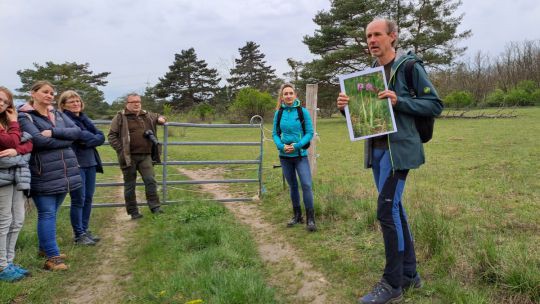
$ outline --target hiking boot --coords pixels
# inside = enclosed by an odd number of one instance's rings
[[[81,245],[92,246],[97,245],[95,244],[97,243],[87,236],[87,234],[83,233],[74,239],[74,243],[77,245]]]
[[[306,215],[307,219],[306,228],[309,232],[313,232],[317,230],[314,219],[314,209],[312,208],[308,209],[306,209]]]
[[[24,275],[18,272],[15,268],[10,265],[9,265],[5,267],[0,272],[0,281],[13,282],[21,279],[24,278]]]
[[[303,223],[301,208],[300,206],[296,207],[293,207],[293,214],[294,214],[290,221],[287,223],[287,227],[292,227],[297,224],[302,223]]]
[[[373,288],[371,292],[358,300],[358,304],[378,304],[397,303],[403,300],[403,296],[402,287],[394,288],[391,286],[382,278],[381,281],[377,283]]]
[[[87,230],[85,233],[87,236],[89,238],[95,242],[96,242],[96,243],[100,241],[101,239],[100,237],[92,234],[90,230]]]
[[[132,220],[136,220],[142,218],[143,216],[143,215],[137,212],[138,213],[135,213],[131,214],[131,218]]]
[[[42,250],[40,249],[38,253],[38,256],[41,257],[47,257],[46,253]],[[59,256],[61,259],[65,259],[64,260],[68,258],[66,254],[60,253]]]
[[[64,271],[68,269],[68,267],[64,262],[64,260],[59,256],[55,256],[57,257],[52,257],[48,259],[47,260],[44,265],[44,269],[46,270],[57,271]]]
[[[29,276],[31,275],[30,271],[26,269],[21,266],[16,264],[11,263],[7,265],[12,268],[16,271],[21,274],[25,276]]]
[[[423,282],[420,277],[418,273],[417,272],[413,278],[412,276],[412,278],[405,275],[403,275],[402,279],[402,283],[401,285],[403,290],[406,290],[412,288],[420,288],[423,286]]]
[[[151,213],[156,214],[161,214],[165,212],[159,207],[154,207],[156,208],[151,209]]]

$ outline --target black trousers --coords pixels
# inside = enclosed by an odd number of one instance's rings
[[[131,154],[131,166],[126,168],[122,169],[124,181],[124,195],[127,213],[130,214],[138,213],[138,210],[136,196],[136,185],[137,171],[141,174],[145,187],[145,191],[148,207],[152,209],[160,206],[159,197],[157,193],[157,184],[151,156],[150,154]]]

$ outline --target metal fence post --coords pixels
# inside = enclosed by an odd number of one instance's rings
[[[262,198],[263,193],[262,176],[263,156],[264,132],[263,119],[260,115],[255,115],[250,119],[250,123],[252,124],[256,124],[256,120],[259,120],[260,130],[260,142],[259,167],[258,171],[259,189],[258,194],[260,199],[261,198]]]
[[[167,202],[167,172],[168,150],[168,124],[166,123],[164,124],[163,141],[163,150],[162,171],[162,202]]]

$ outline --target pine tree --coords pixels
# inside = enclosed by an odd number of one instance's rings
[[[314,17],[314,21],[319,27],[312,36],[304,36],[304,42],[312,53],[321,57],[306,63],[301,73],[301,77],[305,83],[319,83],[319,95],[321,114],[335,112],[335,96],[339,91],[337,75],[360,71],[372,65],[374,59],[367,50],[365,31],[366,26],[376,17],[384,17],[394,20],[398,26],[398,45],[396,49],[412,50],[423,59],[425,64],[429,66],[442,66],[451,64],[455,58],[463,53],[466,49],[455,47],[456,42],[470,36],[471,31],[457,32],[457,28],[464,15],[453,16],[454,11],[461,5],[461,0],[333,0],[329,11],[321,11]]]
[[[157,113],[163,113],[163,109],[164,101],[156,96],[155,91],[156,91],[155,87],[150,86],[149,82],[147,85],[145,89],[144,94],[141,96],[142,108],[149,111]]]
[[[267,91],[273,87],[276,79],[275,70],[270,67],[272,66],[267,66],[264,60],[265,56],[259,49],[260,46],[254,42],[248,41],[245,46],[239,49],[240,54],[240,58],[235,60],[235,67],[230,70],[231,77],[227,80],[235,92],[242,88],[247,87],[251,87],[261,91]]]
[[[462,4],[460,0],[351,0],[334,0],[330,11],[321,11],[315,16],[314,21],[319,27],[313,36],[304,36],[304,42],[313,54],[320,55],[322,59],[318,59],[307,65],[306,76],[336,84],[336,75],[361,70],[371,65],[373,58],[368,55],[365,34],[365,27],[376,17],[386,17],[396,21],[399,31],[399,36],[397,49],[412,50],[422,58],[426,65],[438,66],[451,64],[453,60],[464,52],[465,48],[454,47],[456,42],[470,36],[471,32],[467,31],[457,34],[457,27],[464,16],[452,16],[453,12]]]
[[[402,35],[400,44],[405,48],[410,48],[417,54],[421,55],[425,63],[432,66],[442,66],[451,64],[457,57],[464,53],[467,47],[457,48],[456,42],[471,36],[471,30],[458,33],[457,29],[464,15],[452,16],[453,14],[462,3],[461,0],[440,0],[436,1],[432,0],[419,0],[410,2],[415,8],[406,23],[408,25],[406,35]]]
[[[198,60],[194,48],[186,50],[182,50],[180,54],[175,54],[175,59],[169,70],[155,87],[155,93],[158,98],[167,98],[170,103],[178,109],[188,109],[199,103],[210,101],[218,89],[219,79],[217,70],[209,68],[207,64],[204,60]]]
[[[17,71],[22,83],[22,87],[16,90],[22,94],[16,97],[26,99],[34,82],[41,80],[46,80],[50,82],[55,86],[56,92],[58,92],[57,97],[63,92],[67,90],[74,90],[79,94],[85,103],[85,113],[94,118],[100,118],[107,114],[109,105],[104,100],[104,93],[97,87],[107,85],[106,78],[111,72],[105,72],[94,74],[89,68],[89,63],[81,64],[74,62],[69,62],[58,64],[51,62],[46,62],[43,66],[34,62],[34,69],[27,69]]]

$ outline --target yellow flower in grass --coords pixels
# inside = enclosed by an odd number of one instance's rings
[[[196,299],[198,300],[192,300],[185,303],[186,304],[201,304],[205,302],[201,299]]]

